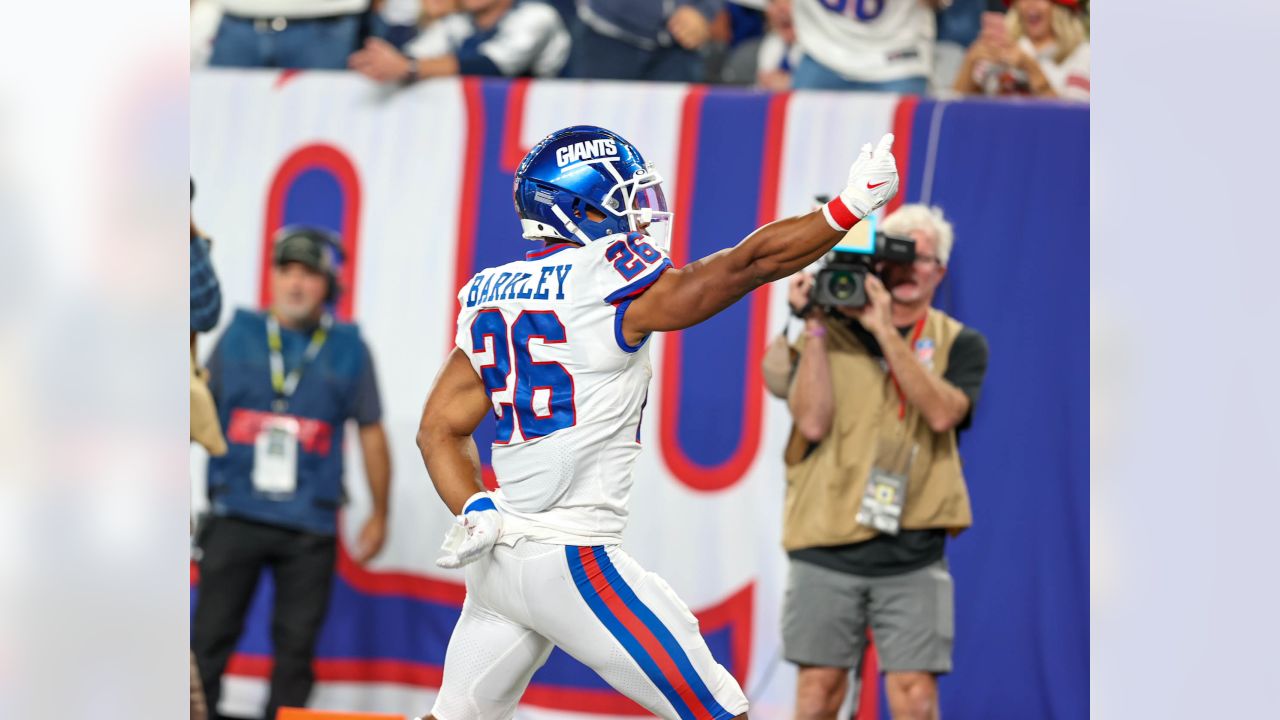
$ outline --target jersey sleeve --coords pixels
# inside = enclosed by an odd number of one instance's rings
[[[473,285],[481,281],[482,275],[477,275],[470,279],[460,290],[457,296],[458,300],[459,310],[456,323],[454,343],[456,347],[460,349],[470,357],[472,347],[470,327],[476,311],[476,307],[468,307],[468,296]]]
[[[529,3],[516,6],[500,24],[495,35],[478,46],[477,52],[493,63],[502,75],[513,76],[526,74],[555,75],[567,59],[569,40],[568,33],[555,9],[541,3]]]
[[[350,416],[362,427],[380,422],[382,418],[382,409],[373,358],[368,345],[361,341],[361,349],[363,356],[361,370],[356,383],[351,401]]]
[[[419,59],[443,56],[451,53],[453,49],[448,30],[448,23],[452,22],[452,16],[447,16],[429,24],[415,38],[405,45],[405,53],[411,57]]]
[[[948,357],[947,368],[943,375],[944,379],[962,391],[970,400],[969,411],[956,429],[966,429],[971,424],[972,416],[981,395],[989,358],[989,348],[985,337],[980,333],[966,326],[958,334],[952,344]]]
[[[668,255],[650,242],[650,238],[641,233],[635,232],[624,235],[619,235],[601,241],[605,246],[601,260],[593,268],[595,277],[594,292],[601,302],[614,305],[632,300],[640,295],[657,281],[663,272],[672,267],[672,263]]]

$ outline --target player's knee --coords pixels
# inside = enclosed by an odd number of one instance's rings
[[[800,671],[797,684],[796,699],[796,720],[827,720],[835,717],[843,701],[847,688],[847,670],[836,668],[812,667],[803,667]]]
[[[893,720],[933,720],[938,717],[938,705],[936,680],[930,673],[908,672],[906,673],[887,673],[885,679],[887,697]]]

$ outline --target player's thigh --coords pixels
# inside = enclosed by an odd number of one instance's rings
[[[953,584],[944,559],[923,568],[899,575],[870,579],[870,596],[869,615],[882,669],[886,672],[899,671],[907,672],[946,673],[951,671],[954,634],[954,595]]]
[[[847,670],[857,666],[866,644],[868,590],[863,578],[803,561],[791,560],[783,607],[782,628],[784,655],[788,661],[800,665]]]
[[[562,649],[600,674],[607,682],[651,712],[663,718],[709,717],[721,720],[746,712],[747,702],[736,680],[715,660],[700,633],[697,620],[661,577],[646,571],[617,546],[575,547],[565,547],[557,578],[547,578],[547,587],[536,596],[558,599],[537,617],[537,626]]]
[[[545,661],[552,647],[549,641],[536,632],[484,607],[468,598],[447,647],[442,685],[431,715],[438,720],[498,720],[511,717],[520,698],[534,673]]]

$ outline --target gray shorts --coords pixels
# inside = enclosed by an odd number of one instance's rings
[[[791,560],[782,619],[784,654],[788,661],[802,665],[845,668],[858,667],[867,642],[867,627],[872,630],[882,671],[951,672],[954,631],[953,585],[945,559],[909,573],[885,577],[856,576],[801,561]]]

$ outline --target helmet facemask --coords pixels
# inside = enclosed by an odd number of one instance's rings
[[[604,166],[616,177],[617,183],[603,199],[604,209],[616,217],[625,218],[630,232],[641,232],[651,237],[664,252],[670,249],[671,222],[673,215],[669,209],[661,185],[663,179],[651,163],[637,170],[631,178],[623,180],[611,162]]]

